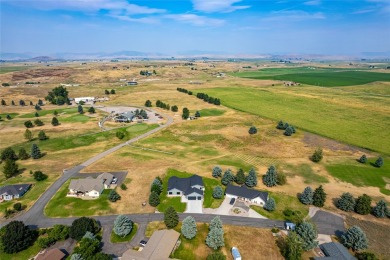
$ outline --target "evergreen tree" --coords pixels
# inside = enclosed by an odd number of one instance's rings
[[[78,105],[78,112],[79,114],[83,114],[84,113],[83,108],[81,105]]]
[[[59,122],[57,118],[55,117],[53,117],[51,123],[53,126],[58,126],[59,124]]]
[[[216,250],[219,248],[224,246],[224,233],[222,229],[211,229],[208,234],[206,238],[206,244],[211,248],[215,250]]]
[[[375,162],[375,166],[379,168],[383,166],[384,162],[383,158],[381,157],[379,157]]]
[[[175,105],[171,107],[171,111],[173,112],[177,112],[178,111],[178,107]]]
[[[39,134],[38,132],[38,139],[40,140],[44,140],[48,139],[48,138],[43,130],[40,130]]]
[[[92,232],[90,233],[96,234],[99,230],[100,229],[95,219],[85,217],[81,217],[73,221],[71,226],[69,230],[69,236],[74,239],[78,241],[80,241],[87,231]]]
[[[313,196],[314,194],[312,188],[308,186],[304,189],[303,193],[300,194],[299,198],[300,202],[306,205],[311,205],[313,202]]]
[[[382,199],[381,199],[374,208],[373,211],[373,215],[379,218],[384,218],[388,214],[389,210],[387,207],[387,203]]]
[[[285,130],[284,135],[289,136],[291,136],[292,135],[294,131],[293,132],[293,127],[292,126],[288,126]]]
[[[364,154],[360,157],[359,162],[362,163],[366,163],[367,162],[367,158],[365,154]]]
[[[35,106],[35,110],[39,111],[40,109],[41,111],[41,108],[37,103]]]
[[[303,222],[299,224],[298,224],[295,230],[297,234],[301,238],[302,242],[302,246],[303,250],[308,251],[318,246],[318,242],[316,239],[318,234],[313,225],[313,224],[307,222]]]
[[[356,201],[355,210],[355,212],[362,215],[366,215],[370,213],[371,211],[371,197],[365,194],[362,194],[364,195],[358,197]]]
[[[350,248],[354,251],[362,250],[367,248],[368,246],[368,241],[366,235],[360,227],[356,226],[352,226],[352,227],[348,229],[342,237],[342,241],[344,246],[348,248]]]
[[[155,192],[159,195],[160,195],[163,189],[162,185],[159,179],[155,179],[152,184],[151,187],[151,192]]]
[[[35,117],[39,117],[39,116],[38,112],[35,112]]]
[[[276,169],[272,164],[268,169],[266,174],[263,177],[263,183],[268,187],[272,187],[277,185],[277,174]]]
[[[24,124],[26,128],[32,128],[34,126],[32,122],[30,121],[32,120],[27,120],[29,121],[25,121]]]
[[[43,106],[44,105],[42,100],[40,99],[38,99],[38,104],[39,106]]]
[[[112,202],[116,202],[116,201],[121,199],[121,197],[115,190],[111,190],[108,196],[108,200]]]
[[[128,235],[132,231],[133,227],[133,223],[127,216],[123,215],[118,215],[114,222],[114,226],[113,230],[115,234],[121,237],[124,237]]]
[[[152,107],[152,102],[149,100],[148,99],[145,103],[145,107]]]
[[[216,199],[220,199],[222,198],[224,194],[223,190],[221,186],[216,186],[213,190],[212,196],[214,196],[212,197]]]
[[[212,171],[212,176],[216,178],[221,177],[222,173],[222,169],[218,166],[214,166],[214,167]]]
[[[105,90],[105,94],[108,95],[111,93],[107,90]]]
[[[111,89],[110,94],[116,94],[116,91],[113,89]]]
[[[198,118],[202,116],[201,115],[199,111],[196,111],[195,116],[196,117]]]
[[[325,193],[323,188],[321,184],[317,189],[315,189],[313,196],[313,205],[317,207],[323,207],[326,200],[326,193]]]
[[[320,162],[322,160],[323,156],[322,152],[322,148],[317,148],[311,157],[311,160],[314,162]]]
[[[34,119],[34,124],[38,126],[43,126],[44,124],[40,119],[36,119],[35,121]]]
[[[303,251],[302,246],[302,242],[299,236],[293,231],[291,232],[289,232],[289,233],[286,240],[286,246],[284,250],[284,255],[285,259],[292,260],[301,260],[301,258]]]
[[[3,161],[7,159],[14,160],[14,161],[18,159],[16,154],[14,150],[10,147],[8,147],[4,149],[1,154],[1,160]]]
[[[32,144],[31,153],[31,157],[34,159],[38,159],[42,156],[41,153],[41,152],[39,148],[36,144]]]
[[[20,106],[25,106],[25,101],[24,100],[20,100],[19,103]]]
[[[255,126],[251,126],[249,130],[248,129],[249,134],[251,134],[252,135],[257,133],[257,128]]]
[[[96,238],[94,234],[92,232],[88,231],[87,231],[83,237],[82,238],[82,239],[87,238],[93,240],[97,239]]]
[[[20,160],[25,160],[29,158],[30,157],[29,155],[24,148],[20,148],[19,150],[18,157]]]
[[[88,110],[89,113],[94,114],[95,112],[95,111],[94,107],[91,106]]]
[[[244,184],[246,179],[246,177],[244,171],[240,168],[236,175],[235,180],[236,183],[240,185]]]
[[[188,119],[189,117],[189,112],[188,108],[184,107],[186,108],[183,108],[182,118],[184,119]]]
[[[179,221],[179,217],[175,209],[171,206],[167,208],[167,209],[164,213],[164,222],[166,226],[166,227],[170,229],[176,227]]]
[[[33,231],[21,221],[12,221],[6,225],[2,228],[2,232],[0,232],[0,242],[2,249],[2,251],[8,254],[13,254],[21,251],[28,248],[33,244],[36,237],[36,232]]]
[[[183,220],[181,230],[182,235],[188,239],[191,239],[195,237],[197,233],[197,228],[195,220],[192,216],[188,216]]]
[[[221,183],[226,186],[234,181],[235,178],[231,170],[229,169],[227,169],[224,174],[221,180]]]
[[[10,159],[6,159],[5,162],[3,169],[4,174],[6,178],[9,178],[17,174],[19,170],[18,167],[18,166],[15,161]]]
[[[283,121],[279,121],[277,127],[275,128],[279,129],[283,129],[284,128],[284,124]]]
[[[264,209],[268,211],[274,211],[276,207],[276,205],[275,201],[271,196],[266,202],[264,206]]]
[[[30,106],[33,106],[33,102],[31,100],[30,102]]]
[[[254,168],[251,168],[247,176],[245,181],[245,185],[248,187],[253,187],[257,185],[257,174]]]
[[[339,199],[338,199],[336,203],[336,207],[344,211],[350,212],[348,211],[354,211],[356,202],[355,201],[354,197],[350,193],[346,192],[348,193],[343,193]]]
[[[221,229],[223,228],[221,218],[220,220],[220,216],[218,216],[214,217],[211,221],[209,226],[209,230],[216,229]]]
[[[6,106],[6,103],[4,99],[1,100],[1,105],[4,106]]]
[[[6,116],[7,120],[11,120],[12,118],[8,113]]]
[[[12,100],[11,102],[12,106],[15,106],[15,102]]]
[[[56,109],[53,113],[54,116],[57,116],[58,114],[57,110]]]
[[[155,192],[154,191],[152,192],[151,193],[149,197],[149,204],[154,207],[156,207],[160,204],[160,200],[159,195]]]
[[[45,174],[41,172],[43,171],[35,171],[33,174],[35,180],[38,181],[42,181],[48,178],[49,177]]]

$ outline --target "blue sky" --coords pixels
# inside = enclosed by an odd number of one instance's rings
[[[123,0],[0,0],[0,7],[1,52],[32,52],[44,54],[62,52],[108,52],[128,50],[157,53],[175,54],[195,50],[234,54],[310,54],[355,55],[364,52],[390,52],[390,0],[309,0],[305,1],[291,0],[168,0],[145,0],[141,1]]]

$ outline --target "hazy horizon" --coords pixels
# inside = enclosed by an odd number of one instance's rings
[[[18,53],[38,53],[42,54],[67,53],[117,52],[126,50],[151,53],[178,54],[194,51],[227,54],[295,54],[344,55],[358,55],[365,52],[382,53],[390,53],[390,0],[367,0],[355,1],[351,0],[325,1],[318,0],[304,1],[282,0],[278,1],[216,0],[166,1],[86,0],[57,1],[53,0],[0,0],[1,28],[1,52]]]

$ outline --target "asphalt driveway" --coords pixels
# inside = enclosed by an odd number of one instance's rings
[[[316,212],[316,213],[312,219],[312,221],[316,224],[317,228],[319,234],[334,235],[339,235],[345,231],[344,220],[343,218],[335,214],[328,212],[320,210]]]

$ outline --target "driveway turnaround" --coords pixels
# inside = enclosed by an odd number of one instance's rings
[[[312,219],[312,221],[316,224],[317,228],[319,234],[332,235],[339,235],[345,231],[344,220],[343,218],[335,214],[328,212],[320,210],[318,211],[317,211]]]

